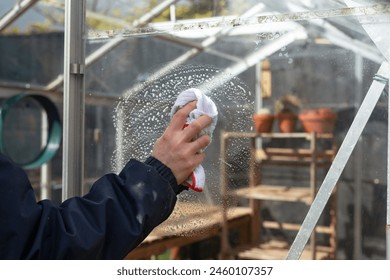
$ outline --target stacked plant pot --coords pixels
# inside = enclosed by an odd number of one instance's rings
[[[305,132],[327,133],[331,133],[333,132],[337,116],[336,112],[335,112],[329,108],[319,108],[317,109],[312,109],[303,111],[299,115],[299,119]]]

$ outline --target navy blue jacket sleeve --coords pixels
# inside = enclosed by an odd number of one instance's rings
[[[126,165],[119,175],[108,174],[99,179],[92,187],[89,193],[82,197],[73,197],[56,206],[48,200],[36,202],[35,195],[25,172],[0,154],[0,259],[121,259],[141,242],[152,230],[169,216],[173,209],[176,202],[176,181],[171,170],[152,157],[144,163],[132,160]]]

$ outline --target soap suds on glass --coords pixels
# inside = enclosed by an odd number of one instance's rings
[[[247,151],[248,143],[243,140],[230,141],[227,152],[227,159],[221,160],[220,152],[220,133],[224,131],[247,132],[252,130],[252,117],[254,105],[254,96],[246,84],[240,79],[236,77],[224,77],[224,83],[215,87],[215,77],[221,77],[221,70],[212,66],[186,65],[173,68],[169,73],[157,79],[148,79],[137,91],[126,93],[124,98],[120,100],[116,107],[113,118],[116,129],[116,151],[112,162],[114,170],[120,170],[130,158],[135,158],[141,161],[145,160],[151,153],[154,143],[161,135],[169,123],[170,119],[169,113],[179,93],[191,87],[200,87],[216,104],[219,114],[218,123],[213,135],[213,140],[207,149],[206,160],[202,163],[206,173],[206,188],[201,194],[188,191],[182,192],[178,197],[178,203],[173,214],[159,229],[164,229],[171,234],[183,234],[187,235],[199,233],[199,229],[208,222],[208,217],[210,210],[217,211],[222,205],[220,194],[220,164],[226,164],[228,171],[228,188],[236,188],[241,182],[240,177],[244,178],[247,171],[248,152]],[[193,222],[189,221],[188,215],[196,216]],[[232,201],[228,203],[232,206],[237,202]]]

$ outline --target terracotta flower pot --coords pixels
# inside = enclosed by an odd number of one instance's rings
[[[296,129],[297,120],[297,116],[295,113],[289,112],[283,112],[277,114],[276,117],[278,121],[278,125],[280,132],[287,133],[291,133],[295,131]]]
[[[271,114],[255,114],[257,113],[253,114],[253,120],[255,127],[256,132],[259,133],[264,133],[271,132],[274,119],[274,116]]]
[[[303,128],[305,132],[329,133],[332,133],[333,131],[337,116],[335,112],[328,108],[321,108],[317,109],[308,110],[304,111],[299,114],[299,120],[301,121]]]

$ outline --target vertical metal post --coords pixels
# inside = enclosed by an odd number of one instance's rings
[[[125,118],[123,110],[124,107],[120,104],[124,101],[120,101],[117,106],[116,109],[116,119],[115,123],[116,129],[116,135],[115,156],[114,169],[117,174],[119,174],[127,162],[124,156],[124,138],[125,140],[124,131],[124,122]]]
[[[219,259],[231,259],[231,247],[229,243],[228,215],[227,210],[228,212],[228,183],[226,166],[227,156],[227,146],[228,138],[227,134],[223,131],[221,131],[220,148],[220,155],[221,159],[220,168],[220,186],[222,201],[222,214],[221,237],[221,247]]]
[[[388,142],[387,161],[387,208],[386,227],[386,259],[389,260],[390,258],[390,118],[388,115]],[[388,87],[388,94],[390,94],[390,71],[389,71],[386,76],[388,80],[387,79]],[[388,113],[389,115],[390,109],[390,98],[388,95]]]
[[[354,160],[354,215],[353,220],[354,218],[354,228],[353,232],[354,236],[353,257],[356,260],[361,259],[362,251],[362,211],[361,213],[362,205],[362,182],[363,160],[363,154],[362,137],[360,137],[358,141],[357,145],[355,149]],[[356,114],[361,103],[363,99],[362,79],[363,75],[363,59],[361,55],[357,54],[355,56],[355,77],[354,82],[355,86],[354,90],[355,94],[355,103],[354,105]]]
[[[255,105],[255,112],[263,108],[263,103],[261,85],[261,61],[255,64]]]
[[[172,22],[176,22],[176,6],[175,4],[171,4],[170,7],[170,21]]]
[[[311,194],[312,202],[315,198],[317,190],[317,135],[315,132],[310,134],[310,140],[311,159],[310,166],[310,188]],[[310,247],[311,252],[311,256],[314,261],[316,258],[317,250],[316,246],[317,240],[316,232],[314,228],[311,234],[310,240],[311,248]]]
[[[40,191],[41,189],[40,198],[41,200],[46,199],[50,199],[51,197],[50,183],[51,181],[51,162],[49,161],[41,166],[40,171]],[[45,112],[43,110],[41,113],[41,143],[42,147],[47,144],[48,134],[48,120]]]
[[[263,102],[261,84],[261,78],[262,72],[261,67],[262,61],[261,61],[255,64],[255,106],[254,110],[255,113],[262,109],[263,107]],[[262,147],[262,140],[260,137],[256,137],[256,144],[255,142],[256,147],[254,148],[261,149]]]
[[[251,210],[251,220],[250,239],[252,243],[258,242],[260,235],[262,223],[261,208],[261,201],[257,200],[251,197],[249,201],[249,206]],[[252,188],[256,187],[259,183],[260,179],[259,170],[259,166],[256,161],[256,139],[260,137],[250,138],[250,152],[249,175],[249,187]]]
[[[62,169],[63,181],[62,198],[64,200],[70,197],[81,195],[83,183],[84,169],[84,100],[85,84],[84,79],[85,57],[85,19],[86,13],[85,4],[85,0],[69,0],[65,2],[65,27],[64,50],[64,90],[63,113],[63,171]]]
[[[104,166],[103,164],[104,160],[104,155],[102,133],[104,131],[103,126],[104,128],[103,119],[103,108],[101,107],[96,107],[96,113],[95,117],[96,121],[96,128],[94,132],[94,138],[96,147],[97,145],[96,154],[96,159],[97,161],[96,166],[98,170],[103,170]]]

